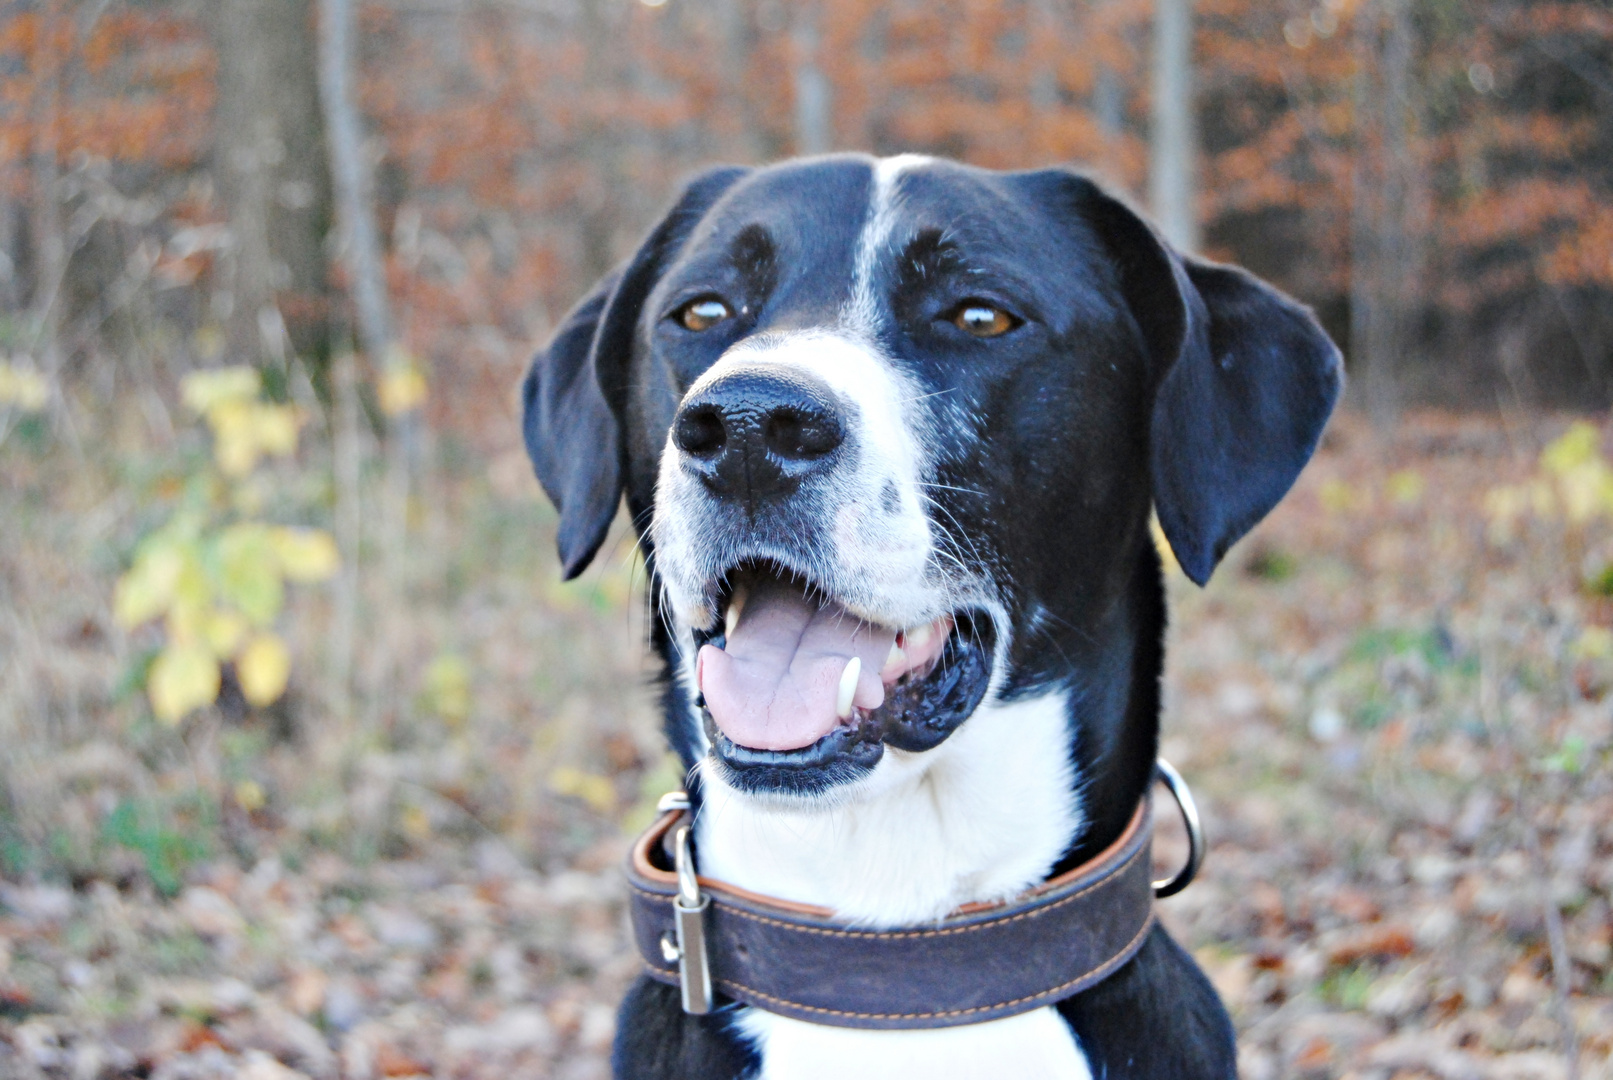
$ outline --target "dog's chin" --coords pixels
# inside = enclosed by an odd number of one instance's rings
[[[975,712],[991,683],[995,638],[991,620],[983,614],[961,613],[954,616],[951,634],[934,666],[922,676],[903,680],[887,688],[883,704],[872,710],[857,709],[847,720],[809,746],[784,750],[762,750],[736,744],[720,730],[708,709],[700,709],[711,748],[706,765],[708,773],[737,792],[770,803],[799,807],[834,804],[855,797],[856,789],[873,774],[888,748],[914,754],[938,747]]]

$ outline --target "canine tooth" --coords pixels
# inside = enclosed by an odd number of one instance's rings
[[[907,658],[906,653],[898,643],[893,640],[890,652],[881,670],[882,677],[890,673],[897,671],[906,664]]]
[[[910,649],[922,649],[929,643],[934,633],[934,622],[908,630],[904,635],[906,647]]]
[[[852,714],[853,701],[860,675],[861,663],[860,657],[853,657],[847,664],[840,678],[837,696],[836,712],[839,719],[848,720]]]
[[[725,616],[724,630],[725,636],[731,636],[738,623],[747,595],[744,586],[736,586],[729,603]]]

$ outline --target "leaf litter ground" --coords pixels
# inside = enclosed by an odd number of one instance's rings
[[[1166,924],[1195,951],[1236,1017],[1244,1078],[1613,1079],[1613,696],[1613,656],[1605,646],[1613,602],[1586,583],[1608,552],[1606,523],[1577,530],[1543,516],[1501,529],[1484,508],[1490,490],[1534,476],[1539,449],[1566,426],[1549,418],[1522,424],[1424,414],[1384,440],[1345,416],[1288,502],[1232,555],[1202,593],[1174,574],[1164,751],[1196,788],[1212,845],[1201,881],[1161,907]],[[604,823],[556,856],[500,835],[402,846],[364,859],[330,847],[259,844],[248,854],[183,863],[165,900],[149,881],[83,872],[66,884],[41,871],[0,884],[0,1074],[19,1077],[396,1077],[605,1077],[616,1002],[638,967],[626,937],[619,863],[625,849],[607,788],[589,811],[586,784],[550,782],[560,821],[594,813]],[[647,719],[647,692],[607,667],[598,678]],[[639,642],[617,619],[604,631],[626,650]],[[1157,856],[1166,864],[1181,850],[1167,834]]]

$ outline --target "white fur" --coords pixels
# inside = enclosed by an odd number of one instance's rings
[[[871,774],[815,800],[757,799],[726,786],[715,769],[704,772],[704,805],[697,826],[702,873],[756,892],[834,909],[841,917],[869,927],[885,928],[937,920],[964,903],[1009,898],[1041,879],[1066,848],[1082,821],[1072,774],[1067,696],[1059,691],[1021,702],[984,705],[935,750],[911,754],[889,748]]]
[[[853,334],[872,340],[878,316],[878,302],[874,292],[873,275],[880,256],[889,243],[895,225],[897,205],[896,186],[902,174],[910,169],[923,166],[933,160],[923,155],[904,154],[878,160],[875,166],[868,217],[858,241],[851,296],[841,315],[841,325]]]
[[[751,1009],[735,1023],[739,1030],[752,1039],[764,1062],[755,1080],[973,1080],[1091,1080],[1091,1071],[1066,1022],[1050,1007],[970,1026],[917,1031],[874,1031],[820,1026]]]

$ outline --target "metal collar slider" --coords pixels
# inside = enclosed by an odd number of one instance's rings
[[[660,943],[663,956],[668,961],[677,960],[683,1012],[700,1016],[711,1011],[712,1004],[711,976],[705,937],[704,916],[711,899],[701,893],[690,845],[690,825],[678,827],[674,840],[674,859],[678,888],[674,903],[674,935],[663,935]],[[688,796],[680,792],[662,798],[659,808],[663,812],[689,809]]]

